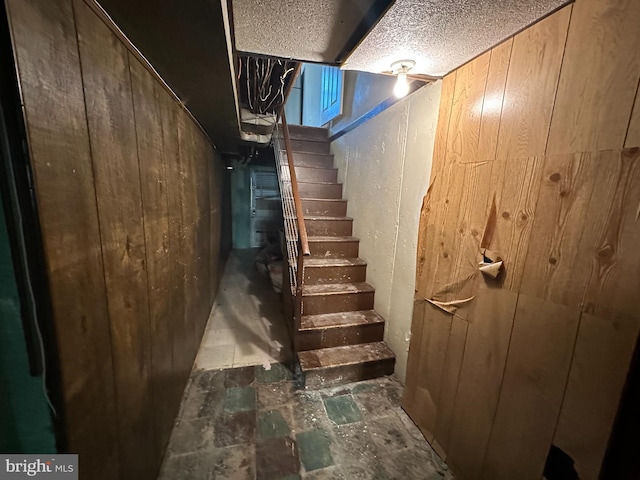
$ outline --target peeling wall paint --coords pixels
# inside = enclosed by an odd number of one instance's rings
[[[386,319],[385,340],[397,356],[396,373],[403,382],[405,377],[414,297],[416,253],[420,208],[428,186],[441,90],[441,81],[426,86],[332,143],[336,166],[339,170],[339,179],[343,184],[343,197],[349,200],[347,215],[354,218],[354,235],[360,239],[360,257],[368,262],[367,281],[376,288],[375,309]],[[376,76],[369,80],[376,83]]]

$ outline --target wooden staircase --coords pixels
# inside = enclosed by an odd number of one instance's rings
[[[352,236],[353,219],[346,216],[347,201],[342,198],[342,185],[338,183],[337,171],[334,167],[326,129],[292,126],[289,128],[296,172],[311,255],[304,259],[304,275],[301,326],[294,334],[294,342],[307,388],[319,388],[373,378],[394,373],[395,356],[383,340],[385,320],[373,310],[375,289],[366,282],[366,263],[358,257],[359,240]]]

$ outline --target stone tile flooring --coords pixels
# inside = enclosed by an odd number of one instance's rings
[[[257,479],[261,480],[326,479],[452,480],[453,476],[425,441],[418,429],[399,406],[402,390],[400,382],[393,376],[316,391],[303,390],[286,367],[274,363],[268,371],[261,366],[219,370],[194,370],[181,405],[181,411],[173,431],[160,476],[161,480]]]

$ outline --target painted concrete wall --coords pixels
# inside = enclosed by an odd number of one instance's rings
[[[337,117],[329,123],[329,128],[332,134],[338,132],[353,121],[359,118],[369,112],[382,102],[393,95],[393,90],[396,80],[393,76],[370,74],[372,73],[353,71],[344,71],[344,78],[343,105],[343,114]]]
[[[44,394],[42,377],[32,377],[30,373],[22,323],[18,293],[11,257],[10,249],[3,208],[0,201],[0,359],[0,453],[56,453],[53,426]]]
[[[354,235],[360,238],[360,257],[368,262],[367,281],[376,288],[375,308],[387,321],[384,339],[397,356],[396,373],[402,381],[405,377],[413,304],[417,241],[420,209],[429,181],[441,88],[441,81],[422,88],[332,143],[336,166],[339,170],[339,179],[343,184],[343,195],[348,201],[348,215],[354,218]],[[392,94],[388,79],[384,78],[379,85],[370,85],[370,94],[387,98]],[[357,105],[376,103],[362,95],[358,101],[354,97],[348,100]],[[370,83],[376,82],[376,78],[360,78]],[[355,112],[355,119],[361,115]]]

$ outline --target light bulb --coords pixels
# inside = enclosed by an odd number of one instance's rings
[[[394,88],[394,93],[397,98],[401,98],[405,96],[409,93],[409,85],[407,77],[407,73],[404,71],[400,71],[397,76],[397,80],[396,84]]]

